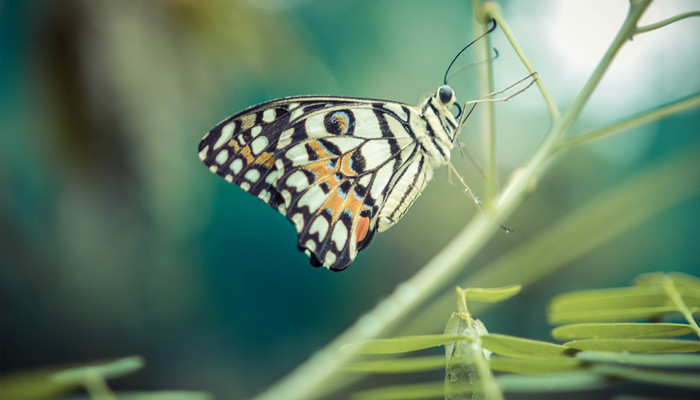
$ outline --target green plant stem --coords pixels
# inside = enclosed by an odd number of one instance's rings
[[[638,27],[635,33],[643,33],[655,30],[663,27],[670,24],[678,21],[682,19],[694,16],[700,16],[700,11],[693,11],[691,12],[687,12],[655,23],[643,26]]]
[[[672,300],[674,304],[678,309],[690,325],[698,337],[700,337],[700,328],[694,318],[691,311],[687,307],[672,279],[668,275],[664,275],[663,282],[663,287],[668,297]]]
[[[496,159],[496,137],[495,133],[496,129],[495,107],[492,102],[486,102],[482,107],[482,119],[481,134],[484,147],[485,161],[485,203],[487,206],[491,204],[496,195],[498,186],[498,175]],[[478,79],[479,97],[494,92],[494,80],[492,63],[483,63],[478,70]],[[481,51],[484,59],[488,59],[491,47],[491,40],[490,35],[485,35]],[[488,26],[484,25],[481,31],[485,32]]]
[[[591,76],[582,89],[573,101],[570,107],[565,111],[560,120],[556,120],[546,140],[555,141],[560,139],[566,130],[578,116],[586,103],[601,80],[618,52],[626,41],[633,35],[636,30],[637,22],[651,2],[651,0],[631,0],[627,16],[618,32]],[[550,146],[543,144],[542,148],[550,151],[554,149],[554,145]]]
[[[495,19],[499,26],[501,28],[511,44],[514,50],[530,74],[533,74],[533,76],[545,102],[552,120],[558,119],[560,115],[560,112],[548,91],[541,80],[536,71],[525,55],[508,25],[499,12],[488,15],[492,18]]]
[[[375,338],[385,333],[410,312],[441,288],[461,270],[494,234],[498,227],[497,221],[504,221],[525,198],[538,174],[542,173],[544,165],[554,153],[565,131],[578,115],[617,53],[636,28],[636,23],[652,0],[632,0],[629,12],[621,28],[593,74],[562,117],[554,121],[545,139],[533,156],[521,170],[519,174],[514,175],[498,199],[495,206],[489,214],[479,213],[446,246],[409,280],[399,285],[389,297],[382,301],[339,336],[282,380],[260,395],[258,399],[312,399],[320,385],[343,367],[353,356],[349,353],[342,353],[337,349],[343,344]]]
[[[118,399],[108,386],[103,376],[97,372],[90,371],[85,373],[83,384],[86,390],[89,394],[94,400],[118,400]]]
[[[498,168],[496,162],[496,112],[493,102],[486,101],[481,105],[477,111],[481,116],[480,120],[481,141],[483,146],[484,162],[484,177],[485,187],[483,193],[486,207],[490,207],[498,191]],[[479,65],[477,69],[477,89],[479,98],[488,94],[494,92],[493,75],[493,68],[492,63],[486,62]],[[480,41],[476,43],[477,49],[477,53],[481,53],[481,58],[485,60],[489,59],[491,55],[491,35],[486,35]],[[480,23],[474,24],[474,36],[482,35],[492,25],[486,20],[476,20]],[[481,0],[472,0],[472,8],[476,9],[481,5]]]
[[[700,106],[700,93],[692,96],[666,105],[629,118],[614,124],[583,134],[563,139],[558,146],[558,150],[568,150],[607,136],[651,122]]]

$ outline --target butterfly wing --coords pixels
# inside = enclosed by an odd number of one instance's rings
[[[334,271],[341,271],[351,264],[357,253],[369,244],[378,228],[378,218],[392,188],[415,166],[423,163],[411,126],[419,111],[410,105],[367,99],[315,96],[282,99],[257,105],[224,120],[208,133],[199,145],[199,156],[212,171],[264,201],[283,214],[294,224],[298,234],[298,248],[309,255],[312,265],[318,267],[323,265]]]

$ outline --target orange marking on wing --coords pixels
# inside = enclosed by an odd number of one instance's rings
[[[346,132],[348,125],[349,122],[345,116],[339,113],[335,114],[334,118],[335,122],[338,126],[340,128],[340,132]]]
[[[335,222],[340,214],[344,209],[345,199],[339,195],[338,186],[340,182],[335,178],[334,174],[323,181],[327,182],[330,186],[331,190],[328,197],[320,209],[328,208],[331,212],[332,216],[331,223],[335,223]]]
[[[348,210],[352,213],[353,217],[359,216],[360,210],[363,205],[362,199],[358,198],[353,192],[348,194],[345,200],[344,209]]]
[[[340,172],[346,175],[347,176],[353,176],[358,175],[356,171],[352,170],[351,165],[351,157],[353,153],[354,152],[351,152],[344,154],[340,161]]]
[[[355,243],[356,247],[362,240],[364,240],[369,230],[370,218],[365,216],[366,217],[360,217],[357,222],[354,231]]]
[[[267,169],[271,169],[274,167],[275,163],[274,155],[271,153],[267,152],[263,152],[263,153],[259,155],[257,159],[255,159],[254,164],[261,165]]]
[[[318,154],[318,159],[324,159],[333,158],[334,156],[326,151],[321,144],[315,141],[311,141],[307,144]]]
[[[306,166],[304,168],[314,173],[317,179],[325,178],[330,175],[334,175],[338,168],[329,168],[327,160],[322,160]]]
[[[240,146],[235,139],[229,140],[229,145],[233,150],[237,154],[243,156],[248,164],[254,163],[255,157],[251,152],[251,148],[247,145],[243,147]]]
[[[370,218],[365,216],[361,217],[359,216],[361,211],[369,208],[364,203],[363,198],[357,197],[353,191],[351,191],[346,198],[343,206],[344,210],[347,210],[351,212],[352,216],[356,221],[354,225],[353,232],[356,247],[366,237],[369,230],[370,222]]]

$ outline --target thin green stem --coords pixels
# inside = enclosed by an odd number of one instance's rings
[[[95,371],[89,371],[85,373],[83,384],[90,397],[96,400],[118,400],[116,395],[111,391],[106,382],[104,376]]]
[[[668,296],[690,325],[698,337],[700,337],[700,328],[694,318],[691,312],[686,304],[683,299],[673,281],[668,275],[664,275],[663,282],[663,286],[664,290]]]
[[[457,311],[466,314],[470,319],[472,315],[470,315],[467,307],[465,290],[460,287],[456,287],[457,306]]]
[[[477,371],[484,400],[500,400],[504,399],[503,393],[494,376],[490,368],[484,353],[482,342],[479,336],[484,332],[480,332],[479,325],[484,329],[482,323],[468,316],[467,322],[470,328],[467,333],[469,335],[469,339],[472,355],[472,362]]]
[[[508,25],[500,13],[498,8],[487,8],[488,17],[495,19],[497,23],[508,39],[516,53],[519,57],[530,74],[532,74],[545,102],[552,120],[558,119],[560,115],[559,111],[551,96],[534,68],[525,55]]]
[[[670,24],[678,21],[682,19],[694,16],[700,16],[700,11],[694,11],[690,12],[684,13],[652,24],[637,27],[635,33],[643,33],[655,30],[666,26]]]
[[[498,178],[496,157],[495,112],[494,104],[486,101],[477,111],[481,116],[480,121],[481,123],[480,128],[484,159],[484,165],[485,189],[483,195],[486,207],[490,207],[496,195],[498,186]],[[493,64],[490,62],[480,64],[477,70],[477,84],[479,99],[483,96],[494,92]],[[477,42],[477,50],[483,59],[489,59],[491,50],[491,39],[490,35],[485,35],[481,42]],[[488,21],[483,20],[481,24],[474,24],[474,32],[475,36],[483,34],[489,27]],[[472,0],[472,8],[477,9],[482,1],[479,0]]]
[[[651,0],[631,0],[628,13],[620,29],[591,76],[582,89],[573,101],[571,105],[564,113],[561,119],[550,132],[553,140],[557,140],[561,138],[566,130],[578,116],[614,59],[618,52],[635,31],[639,20],[651,2]]]
[[[558,150],[568,150],[586,144],[595,140],[609,136],[631,128],[657,121],[672,115],[700,106],[700,93],[696,95],[683,99],[674,102],[629,118],[602,128],[583,134],[563,139],[559,145]]]

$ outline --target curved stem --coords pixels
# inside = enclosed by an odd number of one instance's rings
[[[668,275],[664,275],[662,283],[665,293],[681,313],[697,336],[700,337],[700,328],[695,320],[691,311],[683,299],[678,289],[672,279]]]
[[[497,23],[504,33],[505,34],[514,50],[519,57],[530,74],[532,74],[535,80],[545,102],[552,120],[558,119],[560,115],[559,111],[551,96],[539,77],[536,71],[523,52],[508,25],[496,8],[495,10],[489,13],[489,17],[495,19]]]
[[[578,116],[586,103],[610,66],[617,53],[636,30],[637,23],[651,2],[651,0],[631,0],[628,12],[623,24],[591,76],[582,89],[573,101],[571,105],[563,114],[558,126],[553,131],[552,139],[556,140],[562,137],[565,131]]]
[[[693,11],[691,12],[687,12],[652,24],[641,26],[636,29],[635,33],[643,33],[655,30],[663,27],[670,24],[678,21],[682,19],[694,16],[700,16],[700,11]]]
[[[696,95],[680,100],[641,114],[593,131],[567,138],[561,141],[558,147],[558,151],[568,150],[610,135],[629,129],[645,124],[659,120],[671,115],[676,114],[700,106],[700,93]]]

